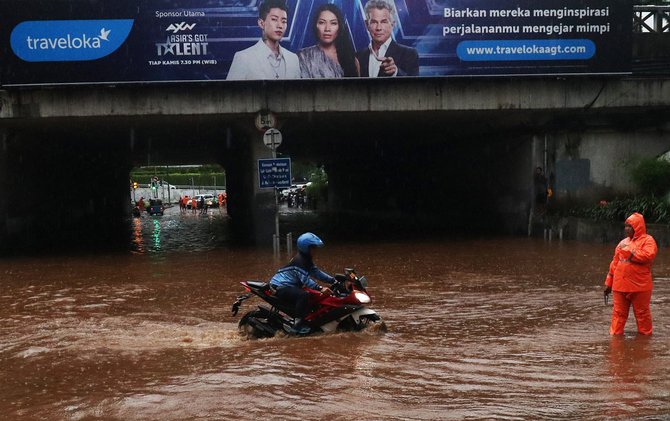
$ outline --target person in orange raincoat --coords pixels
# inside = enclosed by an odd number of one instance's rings
[[[657,246],[653,237],[647,234],[643,215],[634,213],[625,220],[625,232],[627,236],[617,245],[605,283],[606,287],[603,294],[607,297],[611,292],[613,296],[613,309],[610,330],[610,335],[622,335],[628,317],[629,309],[632,304],[637,323],[638,333],[645,335],[652,335],[652,320],[650,306],[652,291],[652,283],[651,266],[657,254]]]

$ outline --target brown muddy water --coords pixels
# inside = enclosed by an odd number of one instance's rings
[[[242,291],[238,281],[252,278],[267,280],[286,257],[276,262],[269,250],[209,247],[217,233],[209,227],[215,217],[173,216],[136,221],[132,253],[0,259],[0,418],[14,420],[248,420],[265,419],[308,420],[615,419],[670,419],[670,258],[663,248],[654,266],[655,288],[652,303],[655,333],[652,338],[637,337],[632,313],[623,339],[607,335],[611,306],[604,305],[601,284],[615,245],[556,242],[519,238],[366,243],[329,241],[317,260],[320,267],[333,274],[350,265],[369,279],[374,308],[386,321],[388,332],[343,333],[302,338],[244,340],[237,335],[237,317],[231,317],[230,305]],[[240,315],[259,301],[244,303]]]

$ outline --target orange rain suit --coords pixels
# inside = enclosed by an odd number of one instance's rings
[[[610,269],[605,281],[606,286],[611,287],[613,292],[613,308],[610,335],[622,335],[628,317],[630,305],[632,304],[637,323],[638,333],[648,335],[652,334],[652,321],[650,307],[651,294],[653,288],[652,283],[651,266],[657,253],[657,246],[654,238],[646,233],[646,227],[643,216],[638,213],[634,213],[625,220],[634,230],[633,238],[626,237],[616,247],[613,259],[610,265]]]

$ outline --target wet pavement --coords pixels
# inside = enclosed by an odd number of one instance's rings
[[[163,217],[134,220],[130,253],[0,259],[0,413],[4,419],[21,420],[138,420],[257,419],[317,420],[606,419],[670,419],[670,257],[662,248],[654,266],[655,288],[652,303],[655,333],[651,338],[636,336],[632,313],[623,338],[611,338],[607,332],[611,308],[603,303],[601,284],[615,245],[555,242],[521,238],[419,240],[371,242],[329,241],[317,260],[321,268],[333,274],[350,265],[369,279],[374,308],[385,320],[389,330],[263,340],[245,340],[236,333],[239,317],[259,302],[245,302],[238,317],[231,317],[230,305],[242,291],[238,281],[253,278],[267,280],[286,257],[275,261],[270,250],[226,247],[226,213],[211,209],[209,215],[181,215],[173,208]]]

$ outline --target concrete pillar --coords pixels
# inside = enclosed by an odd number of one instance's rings
[[[274,228],[275,203],[273,189],[259,189],[258,164],[258,159],[271,158],[271,151],[263,143],[262,134],[251,125],[243,126],[229,132],[229,137],[227,141],[230,146],[227,152],[224,165],[226,169],[228,202],[228,212],[232,220],[233,233],[238,241],[248,242],[259,245],[271,245]]]
[[[7,227],[9,194],[8,187],[9,183],[8,178],[8,163],[9,135],[8,131],[4,129],[0,129],[0,255],[5,253],[9,250],[9,245]]]
[[[129,212],[128,177],[130,166],[127,149],[118,146],[118,138],[113,133],[90,135],[80,135],[51,129],[30,129],[26,128],[0,136],[0,235],[2,251],[66,250],[72,248],[104,247],[121,248],[128,246],[129,236],[126,216]]]

